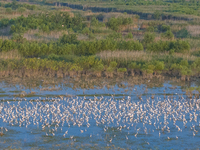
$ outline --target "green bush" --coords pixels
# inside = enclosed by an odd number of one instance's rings
[[[111,63],[110,61],[109,67],[114,68],[118,67],[117,66],[117,62],[116,61],[112,61]]]
[[[155,68],[154,69],[155,72],[159,74],[164,70],[165,66],[164,62],[156,61],[154,63]]]
[[[0,52],[2,51],[6,51],[5,52],[18,48],[16,46],[16,43],[10,40],[3,40],[5,41],[1,40],[0,39],[0,44],[1,48],[0,46]]]
[[[179,38],[188,38],[190,35],[187,29],[185,28],[183,29],[182,29],[177,32],[176,33],[176,37]]]
[[[8,14],[12,13],[12,9],[10,8],[6,8],[6,13],[10,13]]]
[[[43,13],[39,14],[35,15],[37,14],[29,15],[28,17],[24,17],[23,15],[17,18],[16,18],[14,22],[12,20],[12,25],[14,26],[12,32],[24,32],[30,29],[35,29],[39,28],[41,31],[46,32],[52,31],[55,30],[65,30],[71,28],[72,28],[74,32],[81,31],[86,27],[86,23],[83,23],[84,18],[80,16],[76,15],[75,17],[70,17],[69,13],[65,12],[56,12],[54,13],[50,13],[47,15]]]
[[[128,67],[128,68],[133,70],[136,69],[141,69],[141,64],[136,65],[138,64],[135,62],[133,62],[129,64]]]
[[[91,33],[88,35],[89,39],[95,39],[95,35],[92,33]]]
[[[60,43],[64,44],[68,43],[69,44],[77,44],[78,42],[76,34],[67,34],[69,35],[64,34],[61,38],[60,36],[59,42],[60,40]]]
[[[127,69],[125,68],[119,68],[118,67],[117,72],[127,72]]]
[[[149,26],[147,29],[147,32],[154,32],[154,27],[153,26]]]
[[[170,55],[173,55],[175,52],[174,48],[173,50],[172,48],[169,52]]]
[[[116,18],[112,17],[112,19],[111,17],[107,23],[107,26],[111,29],[115,31],[118,31],[119,30],[119,26],[122,25],[127,25],[132,23],[133,22],[131,18],[126,18],[120,17]]]
[[[122,34],[117,32],[115,32],[110,34],[106,37],[109,38],[115,39],[122,38]]]
[[[162,34],[162,37],[169,39],[173,39],[174,37],[173,33],[169,30],[166,31],[166,32]]]
[[[170,31],[171,30],[169,25],[162,25],[161,28],[162,33],[163,32]]]
[[[179,40],[173,41],[161,41],[160,39],[160,41],[153,43],[152,43],[147,46],[147,50],[155,52],[160,52],[169,51],[173,49],[175,52],[182,53],[186,52],[190,50],[190,46],[188,42]]]
[[[99,25],[99,21],[94,17],[92,17],[91,22],[91,26],[93,26],[97,27]]]
[[[146,32],[144,36],[144,38],[142,42],[143,42],[144,46],[146,46],[151,43],[154,42],[155,38],[155,34],[153,33]]]
[[[129,33],[124,37],[128,39],[133,39],[133,34],[132,33]]]
[[[82,34],[89,35],[91,32],[89,28],[87,27],[86,27],[82,30]]]
[[[9,19],[5,18],[4,18],[0,20],[0,27],[7,27],[9,24]]]
[[[27,10],[23,7],[21,7],[16,10],[21,13],[22,13],[26,11]]]

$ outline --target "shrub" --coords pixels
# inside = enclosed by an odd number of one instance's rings
[[[118,67],[117,66],[117,62],[116,61],[112,61],[111,63],[110,61],[109,67],[114,68]]]
[[[171,30],[169,25],[162,25],[161,27],[161,31],[164,32]]]
[[[142,41],[145,46],[146,46],[151,43],[155,40],[155,34],[153,33],[146,32],[144,36],[144,37],[143,41]]]
[[[92,33],[91,33],[88,35],[89,39],[95,39],[95,35]]]
[[[113,33],[108,35],[107,38],[117,39],[118,38],[122,38],[122,34],[120,33],[115,32]]]
[[[104,69],[104,65],[102,64],[97,64],[99,65],[95,65],[92,69],[92,70],[97,71],[103,71]]]
[[[78,42],[76,34],[69,34],[67,35],[65,34],[61,37],[60,37],[59,41],[60,39],[60,43],[64,44],[68,43],[69,44],[77,44]]]
[[[121,25],[125,25],[130,24],[132,23],[132,19],[130,18],[126,18],[120,17],[116,18],[112,17],[112,19],[111,17],[107,23],[107,26],[111,29],[115,31],[118,31],[119,30],[119,26]]]
[[[12,13],[12,9],[10,8],[6,8],[6,13],[10,13],[8,14]]]
[[[132,33],[129,33],[124,37],[128,39],[133,39],[133,34]]]
[[[125,68],[119,68],[118,67],[117,72],[127,72],[127,69]]]
[[[50,54],[48,57],[48,60],[54,60],[58,61],[59,60],[59,56],[54,54]]]
[[[166,32],[162,34],[162,37],[169,39],[173,39],[174,37],[173,33],[169,30],[166,31]]]
[[[188,65],[189,65],[187,60],[181,60],[180,65],[183,66],[188,67]]]
[[[164,62],[156,61],[154,62],[155,66],[154,64],[155,68],[154,68],[156,75],[158,73],[159,74],[164,70],[165,66]]]
[[[5,18],[4,18],[0,20],[0,27],[7,27],[9,24],[9,19]]]
[[[96,28],[99,24],[99,21],[94,17],[92,17],[91,22],[91,26],[96,26]]]
[[[188,38],[190,35],[187,29],[185,28],[180,30],[176,33],[176,37],[179,38]]]
[[[136,69],[140,69],[141,68],[141,64],[136,65],[138,64],[136,62],[132,62],[132,63],[128,65],[128,68],[133,70]]]
[[[25,12],[27,10],[23,7],[20,7],[20,9],[19,7],[17,11],[21,13]]]
[[[86,27],[82,30],[82,34],[89,35],[91,32],[89,28],[87,27]]]
[[[2,42],[0,49],[0,51],[5,51],[6,52],[12,50],[16,48],[16,46],[15,42],[13,42],[10,40],[6,40],[2,41],[1,39],[1,44]]]
[[[173,55],[175,52],[174,48],[173,50],[172,48],[169,52],[170,55]]]
[[[148,32],[154,32],[154,27],[153,26],[149,26],[147,29]]]
[[[182,53],[186,52],[190,50],[190,46],[188,42],[184,41],[176,40],[178,41],[161,41],[160,39],[160,41],[153,43],[149,44],[147,47],[148,50],[151,51],[158,52],[162,52],[167,51],[174,50],[175,52]]]
[[[153,15],[155,19],[159,20],[158,19],[160,18],[161,14],[158,10],[156,10]]]

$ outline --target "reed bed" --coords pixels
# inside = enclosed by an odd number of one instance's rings
[[[194,26],[190,25],[186,27],[188,28],[187,29],[189,33],[193,36],[199,36],[200,34],[200,26],[198,25],[192,25]]]
[[[176,56],[178,58],[183,58],[185,60],[191,61],[195,61],[198,57],[191,55],[179,53],[175,53],[174,56]]]
[[[21,59],[22,58],[21,54],[19,54],[18,50],[11,50],[13,51],[4,52],[0,52],[0,59]]]
[[[189,42],[191,49],[193,52],[195,49],[195,52],[198,48],[199,50],[200,44],[199,39],[198,39],[186,38],[188,39],[184,39]]]
[[[64,34],[68,34],[68,31],[52,31],[48,33],[41,32],[37,29],[35,30],[29,30],[28,32],[24,33],[24,38],[26,38],[28,40],[40,40],[42,39],[46,41],[53,40],[58,40],[60,36],[62,36]]]
[[[126,51],[119,50],[115,51],[103,51],[96,55],[99,57],[104,60],[108,60],[112,61],[117,59],[118,60],[134,61],[148,61],[152,60],[153,53],[149,53],[142,51]]]
[[[171,55],[167,52],[163,53],[157,53],[141,51],[131,51],[119,50],[117,51],[103,51],[97,54],[97,57],[100,57],[102,60],[110,62],[111,61],[127,61],[125,62],[137,61],[142,62],[140,61],[147,62],[148,62],[155,59],[156,58],[163,58]],[[185,60],[191,61],[195,61],[198,57],[191,55],[179,53],[174,53],[174,56],[177,58],[183,58]]]

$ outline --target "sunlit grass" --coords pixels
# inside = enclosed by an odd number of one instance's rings
[[[12,51],[4,52],[0,52],[0,59],[21,59],[22,58],[21,54],[17,51],[19,50],[10,50]]]
[[[170,55],[168,52],[162,53],[145,52],[143,51],[126,51],[119,50],[117,51],[103,51],[97,54],[97,56],[101,58],[102,60],[111,61],[128,61],[126,62],[133,61],[139,61],[148,62],[152,60],[156,57],[159,58],[163,58]],[[198,57],[194,56],[193,56],[186,54],[175,53],[174,56],[177,58],[183,58],[184,60],[193,61]]]

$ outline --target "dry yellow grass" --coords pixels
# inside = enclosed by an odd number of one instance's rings
[[[131,51],[120,50],[116,51],[103,51],[97,54],[97,56],[104,60],[114,61],[115,60],[135,61],[143,61],[147,62],[153,60],[155,57],[156,56],[159,58],[163,58],[170,55],[169,54],[168,52],[162,53],[145,52],[143,51]],[[176,53],[173,55],[177,58],[181,58],[185,59],[189,61],[193,61],[198,58],[197,57],[192,55],[193,56],[186,54]]]
[[[198,57],[191,55],[179,53],[175,53],[174,56],[176,56],[178,58],[183,58],[184,60],[193,61],[198,58]]]
[[[127,51],[119,50],[117,51],[105,51],[101,52],[98,54],[96,55],[99,57],[104,60],[112,60],[110,61],[117,59],[118,59],[121,60],[119,59],[130,61],[148,61],[152,60],[152,57],[153,53],[149,53],[142,51]]]
[[[28,40],[34,40],[32,41],[42,40],[46,41],[53,40],[58,40],[60,36],[62,36],[64,34],[68,34],[68,31],[52,31],[49,33],[45,33],[41,32],[40,33],[38,29],[34,30],[29,30],[28,32],[24,33],[23,37],[27,39]]]
[[[89,39],[87,35],[79,34],[77,37],[78,40],[88,40]]]
[[[14,11],[13,9],[12,13],[8,14],[10,13],[6,13],[6,8],[0,7],[0,19],[5,18],[11,19],[14,18],[20,17],[22,14],[25,18],[26,17],[30,14],[36,13],[35,11],[27,10],[26,8],[26,11],[22,13],[20,13],[16,10]]]
[[[0,59],[21,59],[22,57],[17,50],[11,50],[13,51],[5,52],[0,52]]]
[[[193,36],[199,36],[200,34],[200,26],[198,25],[190,25],[186,27],[188,28],[187,29],[189,33]]]
[[[10,35],[7,36],[3,35],[4,36],[0,36],[0,39],[6,40],[7,38],[7,40],[11,39],[12,36]]]

